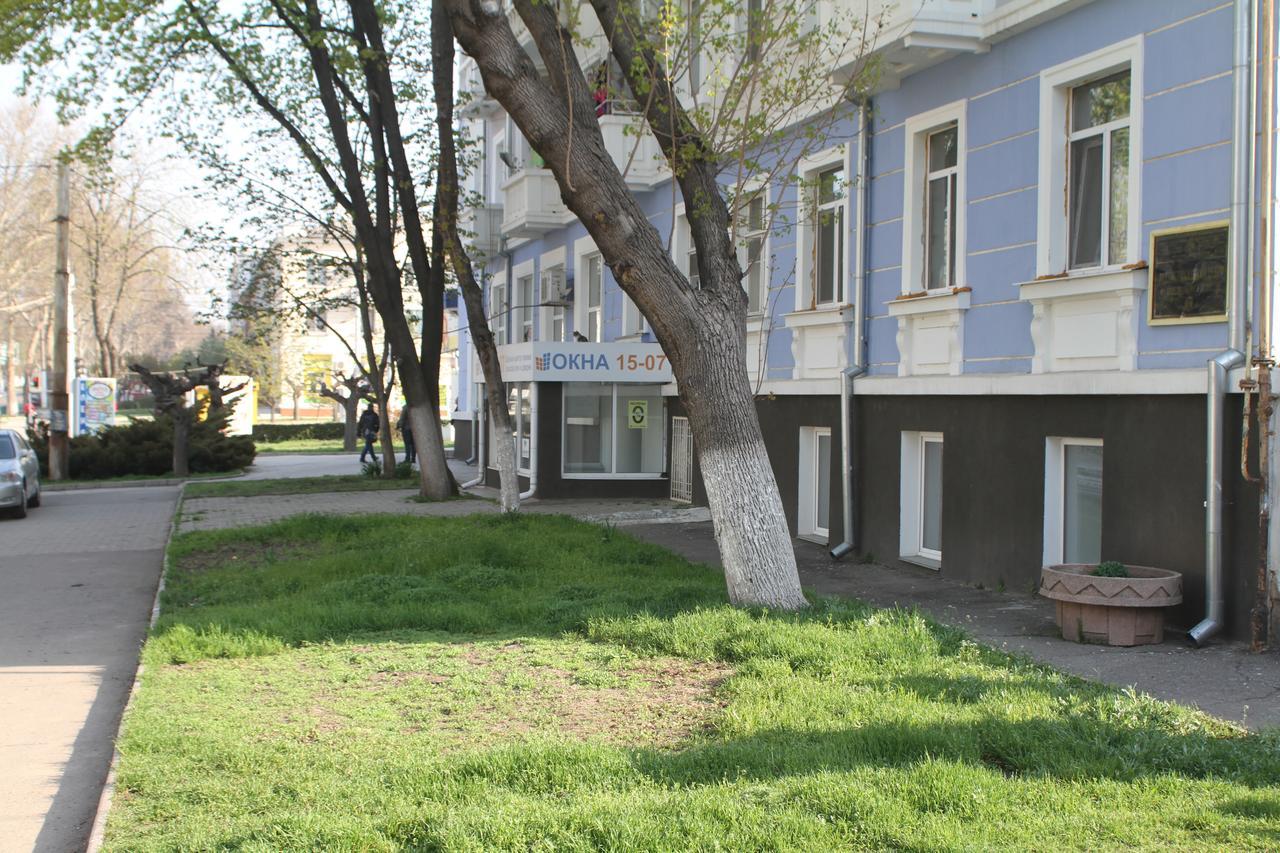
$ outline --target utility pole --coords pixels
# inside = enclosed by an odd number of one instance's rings
[[[49,472],[51,481],[63,480],[69,478],[68,359],[68,343],[69,277],[68,256],[70,205],[69,170],[68,163],[60,160],[57,166],[56,249],[56,263],[54,297],[54,337],[53,374],[46,389],[50,402]]]

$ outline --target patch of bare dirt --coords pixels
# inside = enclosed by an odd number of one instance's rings
[[[274,562],[282,558],[297,559],[317,551],[295,543],[231,543],[206,550],[187,554],[178,560],[178,568],[186,572],[197,574],[231,565],[246,566],[258,566]]]

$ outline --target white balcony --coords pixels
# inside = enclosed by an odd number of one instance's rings
[[[480,205],[459,209],[458,225],[462,235],[462,241],[473,258],[477,260],[494,256],[499,252],[502,235],[502,227],[503,207],[494,205]]]
[[[615,163],[623,174],[628,187],[633,190],[650,190],[671,176],[655,136],[645,130],[645,124],[640,116],[629,114],[611,114],[600,117],[599,122],[605,145]]]
[[[459,65],[459,95],[462,102],[457,112],[462,118],[473,119],[481,119],[492,118],[502,111],[501,105],[486,91],[480,71],[474,60],[468,57]]]
[[[506,237],[523,238],[534,237],[562,227],[572,221],[572,215],[561,200],[560,191],[553,174],[545,168],[524,167],[512,175],[503,185],[504,201],[501,220],[501,234]]]

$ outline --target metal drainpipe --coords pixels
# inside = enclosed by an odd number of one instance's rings
[[[842,541],[828,552],[833,559],[840,559],[855,550],[854,524],[853,443],[854,406],[853,385],[856,378],[866,372],[864,325],[865,321],[866,287],[865,239],[869,176],[868,125],[870,114],[869,98],[862,98],[859,111],[859,142],[857,171],[858,205],[855,222],[855,250],[856,262],[854,286],[855,296],[852,356],[847,367],[841,372],[841,441],[842,463]]]
[[[476,460],[478,467],[478,476],[474,479],[460,484],[460,489],[472,488],[483,483],[485,479],[486,461],[485,457],[486,445],[486,432],[484,421],[486,408],[482,399],[482,404],[477,413],[478,431]]]
[[[477,425],[479,417],[479,410],[472,410],[471,428],[472,438],[470,455],[466,458],[465,462],[469,465],[478,463],[478,444],[479,438]]]
[[[1253,128],[1251,79],[1253,50],[1253,0],[1235,0],[1233,64],[1233,151],[1231,220],[1230,231],[1233,284],[1228,326],[1229,347],[1207,362],[1205,552],[1206,616],[1186,636],[1199,647],[1223,629],[1225,607],[1223,585],[1223,515],[1222,498],[1223,452],[1222,439],[1228,371],[1245,363],[1246,318],[1249,272],[1251,268],[1249,206],[1253,183],[1253,166],[1249,156]]]
[[[539,394],[538,387],[539,383],[530,382],[531,405],[530,444],[530,465],[529,488],[519,494],[519,499],[523,501],[532,498],[536,495],[538,486],[538,438],[539,416]],[[518,459],[519,448],[516,449]]]

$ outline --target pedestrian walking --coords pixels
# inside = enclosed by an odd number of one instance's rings
[[[402,435],[405,448],[405,461],[411,464],[415,462],[416,458],[416,451],[408,405],[406,404],[401,410],[397,426]]]
[[[371,461],[377,462],[377,454],[374,448],[374,441],[377,439],[381,424],[376,404],[370,404],[361,415],[357,425],[357,433],[364,441],[364,446],[360,455],[360,463],[364,463],[367,455]]]

